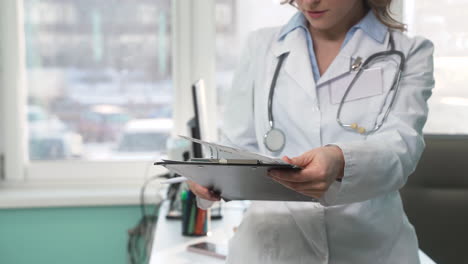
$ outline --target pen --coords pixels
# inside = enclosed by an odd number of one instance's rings
[[[182,231],[184,235],[187,234],[188,220],[188,202],[187,204],[188,197],[188,193],[185,189],[181,194],[182,213],[182,224],[183,222],[182,229],[183,229]]]
[[[165,181],[161,182],[161,184],[171,184],[183,182],[187,180],[187,178],[185,177],[174,177],[176,178],[169,179]]]

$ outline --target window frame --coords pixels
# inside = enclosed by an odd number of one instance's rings
[[[168,172],[163,168],[153,166],[151,161],[88,161],[84,160],[48,161],[29,161],[26,141],[27,137],[26,104],[27,92],[25,78],[25,51],[23,5],[23,0],[2,0],[0,4],[0,81],[2,89],[0,89],[0,127],[4,132],[0,137],[0,153],[4,153],[4,180],[0,179],[0,197],[5,196],[5,190],[17,189],[24,192],[54,188],[59,190],[76,189],[88,190],[92,188],[108,189],[139,188],[148,177]],[[173,1],[171,10],[173,47],[172,66],[174,89],[173,119],[175,124],[171,136],[188,135],[187,122],[193,115],[191,91],[191,84],[203,75],[206,84],[208,109],[210,110],[209,122],[214,125],[208,129],[208,134],[216,135],[215,123],[216,119],[215,58],[214,50],[215,42],[214,8],[215,0],[209,0],[198,3],[181,1]],[[38,202],[13,199],[9,202],[0,202],[0,207],[23,206],[38,206]],[[57,204],[51,201],[62,196],[58,193],[40,204],[53,206]],[[79,205],[84,203],[79,199],[73,199],[67,205]],[[135,204],[139,201],[134,193],[131,199]],[[101,204],[98,198],[94,203]],[[89,200],[83,204],[90,204]],[[78,192],[76,196],[83,195]]]

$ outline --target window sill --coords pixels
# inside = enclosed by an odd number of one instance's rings
[[[140,190],[144,181],[122,181],[120,182],[112,182],[111,184],[102,182],[98,183],[90,183],[62,184],[50,182],[43,182],[39,183],[31,182],[0,182],[0,209],[17,208],[61,207],[98,206],[109,206],[136,205],[140,205]],[[163,187],[155,181],[154,183],[150,184],[146,190],[145,199],[145,203],[159,203],[162,199],[160,194]]]

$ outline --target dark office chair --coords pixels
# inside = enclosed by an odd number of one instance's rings
[[[439,264],[468,264],[468,141],[468,136],[426,136],[426,149],[415,172],[410,176],[406,185],[401,191],[404,207],[410,221],[415,227],[418,236],[420,248],[435,261]]]

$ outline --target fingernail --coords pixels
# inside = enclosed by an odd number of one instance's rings
[[[220,192],[218,191],[210,190],[210,193],[213,197],[220,198]]]

